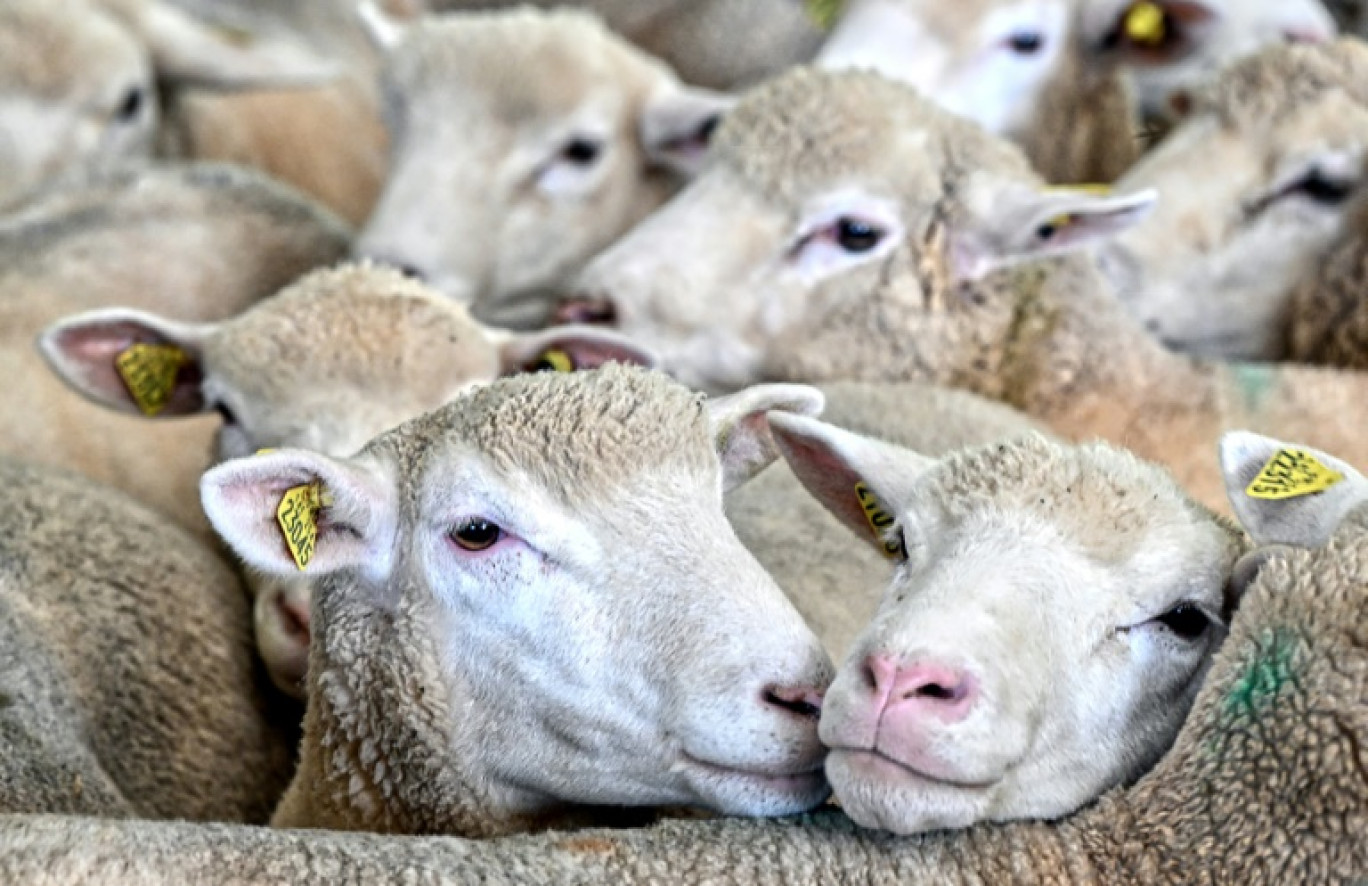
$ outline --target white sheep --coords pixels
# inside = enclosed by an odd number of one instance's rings
[[[360,834],[292,833],[255,828],[53,817],[0,817],[0,879],[39,886],[135,881],[146,886],[201,886],[253,882],[287,882],[304,886],[403,879],[424,883],[553,884],[704,882],[720,884],[897,883],[906,886],[941,886],[948,883],[1027,883],[1177,886],[1199,882],[1286,886],[1356,882],[1368,868],[1368,789],[1362,774],[1362,748],[1368,745],[1368,662],[1361,627],[1368,619],[1368,525],[1362,506],[1348,515],[1323,549],[1290,553],[1265,565],[1246,593],[1173,749],[1141,780],[1060,821],[978,825],[971,830],[902,837],[856,828],[837,810],[786,821],[669,821],[647,829],[582,831],[478,842],[441,838],[390,838]]]
[[[367,6],[367,19],[378,42],[388,50],[383,76],[387,119],[393,142],[393,169],[377,208],[357,240],[356,253],[402,267],[471,306],[481,319],[507,326],[540,326],[552,305],[550,289],[660,203],[701,160],[711,132],[729,101],[723,96],[684,86],[669,70],[582,12],[533,10],[424,17],[410,24],[398,23]]]
[[[722,512],[721,493],[763,468],[774,456],[764,415],[767,410],[818,411],[820,394],[793,386],[761,387],[709,404],[657,373],[611,365],[591,373],[521,375],[473,390],[447,406],[383,435],[349,460],[287,449],[221,464],[202,480],[203,504],[216,528],[250,567],[277,576],[310,575],[315,581],[308,701],[299,772],[272,820],[275,825],[489,836],[591,815],[593,806],[693,804],[734,814],[773,815],[807,810],[827,796],[815,721],[831,667],[815,636],[732,532]]]
[[[109,170],[131,160],[150,157],[158,137],[159,114],[157,83],[192,82],[234,89],[321,83],[337,75],[335,66],[285,41],[241,45],[232,35],[213,29],[160,0],[8,0],[0,10],[0,170],[0,206],[14,204],[45,183],[65,174]]]
[[[842,807],[858,824],[906,833],[967,826],[980,821],[1060,817],[1146,772],[1172,743],[1225,632],[1238,597],[1230,581],[1245,542],[1235,526],[1192,501],[1163,470],[1107,445],[1063,446],[1033,435],[934,458],[802,417],[776,415],[770,421],[777,445],[797,477],[842,523],[897,566],[874,617],[850,649],[824,702],[819,735],[830,749],[826,771]]]
[[[65,317],[44,330],[38,346],[59,377],[92,401],[131,417],[184,420],[188,416],[213,416],[219,420],[212,461],[246,456],[265,448],[299,447],[341,457],[351,455],[380,433],[441,406],[471,386],[551,362],[563,370],[592,368],[609,360],[649,365],[654,357],[607,331],[561,327],[543,333],[519,334],[484,327],[471,318],[465,308],[390,269],[360,264],[312,272],[239,316],[196,324],[146,311],[111,308]],[[308,655],[310,608],[307,580],[252,577],[248,583],[254,594],[256,634],[262,657],[278,687],[301,696]],[[149,417],[110,361],[136,343],[173,349],[181,363],[163,407]],[[204,445],[188,453],[193,477],[179,472],[161,478],[158,496],[196,499],[194,482],[211,461]],[[56,396],[68,411],[80,405]]]
[[[1119,296],[1142,324],[1177,350],[1226,359],[1337,359],[1338,353],[1318,354],[1320,339],[1340,323],[1355,295],[1356,252],[1363,209],[1363,155],[1368,146],[1368,46],[1355,38],[1320,46],[1278,48],[1234,65],[1200,99],[1185,122],[1117,184],[1122,190],[1156,189],[1163,197],[1150,217],[1103,248],[1099,264]],[[1306,284],[1310,287],[1298,297],[1315,310],[1294,310],[1294,294]]]
[[[1089,255],[1067,255],[1134,223],[1153,205],[1154,194],[1106,195],[1045,189],[1017,150],[878,75],[803,70],[779,78],[752,94],[728,115],[715,140],[709,169],[664,207],[591,264],[579,282],[585,301],[571,301],[562,312],[615,314],[617,328],[659,353],[665,368],[692,384],[724,390],[764,380],[918,380],[944,384],[1006,402],[1071,439],[1102,437],[1167,466],[1196,499],[1216,509],[1224,505],[1221,479],[1205,455],[1226,429],[1245,427],[1368,460],[1357,419],[1368,381],[1353,374],[1291,367],[1235,366],[1198,362],[1169,353],[1137,325],[1106,286]]]
[[[0,511],[0,809],[7,812],[80,813],[104,816],[266,822],[293,771],[294,706],[272,693],[255,662],[247,598],[231,569],[203,542],[118,493],[83,478],[0,458],[4,506]]]
[[[192,166],[177,169],[151,168],[98,177],[48,192],[25,210],[0,221],[0,376],[9,381],[0,393],[0,452],[77,471],[127,492],[207,535],[209,531],[194,494],[212,439],[215,424],[207,419],[157,427],[83,403],[49,372],[34,343],[45,326],[70,313],[120,303],[189,320],[229,317],[313,267],[339,260],[349,245],[346,229],[333,215],[259,175],[226,167]],[[86,355],[113,376],[116,359],[135,341],[130,339],[120,351]]]

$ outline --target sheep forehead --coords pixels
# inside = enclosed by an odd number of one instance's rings
[[[1034,175],[1018,151],[969,122],[935,106],[912,89],[870,72],[797,69],[753,91],[727,116],[713,144],[712,162],[735,170],[747,183],[766,195],[787,202],[801,202],[815,191],[836,187],[857,177],[866,181],[882,181],[902,192],[900,196],[933,200],[955,185],[966,169],[990,167],[1034,181]]]
[[[49,99],[61,99],[86,90],[110,86],[103,79],[114,69],[139,65],[141,53],[130,35],[100,9],[79,0],[12,0],[0,6],[0,82],[6,84],[5,89],[30,93]]]
[[[1163,469],[1144,462],[1127,452],[1100,443],[1063,447],[1035,434],[1013,441],[961,452],[940,462],[917,487],[913,511],[927,510],[945,523],[955,525],[982,518],[984,514],[1017,513],[1054,528],[1073,548],[1105,566],[1129,563],[1151,546],[1177,538],[1195,539],[1198,545],[1213,537],[1234,546],[1239,532],[1190,500]]]
[[[611,364],[599,370],[568,374],[544,373],[513,376],[469,392],[444,407],[379,438],[372,447],[389,452],[399,465],[399,474],[415,485],[403,491],[404,499],[419,502],[424,474],[439,475],[444,454],[473,448],[501,473],[530,478],[565,504],[601,500],[653,473],[678,477],[716,478],[718,463],[701,397],[659,373]]]
[[[1368,106],[1368,47],[1356,40],[1344,39],[1323,45],[1276,47],[1230,66],[1205,94],[1202,105],[1230,125],[1266,125],[1278,122],[1331,91],[1341,92],[1359,104]]]
[[[460,305],[447,301],[394,270],[360,264],[314,272],[230,322],[206,344],[206,360],[214,373],[225,378],[244,395],[269,401],[276,395],[304,398],[308,392],[337,387],[373,393],[394,399],[408,394],[435,406],[462,381],[490,381],[498,369],[493,348],[484,331]]]
[[[589,97],[609,91],[622,92],[653,86],[668,75],[665,68],[623,42],[592,17],[575,11],[539,12],[527,8],[513,13],[484,14],[476,13],[430,18],[417,25],[391,62],[391,73],[408,89],[444,102],[444,107],[460,97],[450,92],[452,81],[460,81],[466,101],[475,100],[504,119],[514,121],[564,113],[577,107]]]

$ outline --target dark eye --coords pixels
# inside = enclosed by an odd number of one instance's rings
[[[116,119],[120,122],[130,122],[137,118],[141,111],[145,100],[144,91],[141,87],[132,87],[123,96],[116,111]]]
[[[877,247],[885,235],[884,231],[873,225],[854,218],[840,218],[835,226],[835,239],[842,249],[850,253],[865,253]]]
[[[602,151],[602,145],[597,141],[585,138],[574,138],[561,150],[561,158],[568,162],[580,166],[588,166],[594,163],[599,157]]]
[[[1014,52],[1025,55],[1035,54],[1044,47],[1044,37],[1037,32],[1021,32],[1013,35],[1008,39],[1007,44]]]
[[[1332,205],[1340,204],[1350,197],[1355,188],[1355,183],[1351,181],[1333,179],[1318,170],[1313,170],[1306,178],[1296,185],[1293,190],[1317,202]]]
[[[1161,616],[1157,620],[1178,637],[1189,640],[1198,638],[1205,633],[1211,623],[1208,617],[1194,605],[1184,603],[1177,606]]]
[[[481,518],[473,518],[462,523],[452,531],[451,536],[457,545],[466,550],[474,552],[488,549],[502,538],[503,532],[499,526]]]

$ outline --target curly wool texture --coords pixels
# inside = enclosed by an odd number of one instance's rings
[[[247,595],[230,569],[202,543],[122,496],[81,478],[0,460],[5,507],[0,513],[0,798],[0,809],[11,812],[81,812],[103,815],[264,822],[284,789],[293,765],[289,722],[299,715],[272,693],[255,660]]]
[[[98,5],[79,0],[8,0],[0,11],[0,65],[8,88],[18,87],[44,99],[63,99],[72,86],[73,74],[104,55],[118,56],[127,54],[132,37],[124,32],[121,24]],[[71,22],[103,17],[103,27],[71,28]]]
[[[729,820],[668,822],[648,829],[545,834],[478,843],[448,839],[388,839],[364,835],[300,835],[244,828],[16,817],[0,820],[0,875],[37,886],[136,879],[138,883],[198,886],[270,881],[310,884],[402,878],[414,883],[661,884],[696,882],[775,885],[885,883],[905,886],[996,883],[1184,886],[1191,883],[1302,886],[1361,883],[1368,870],[1368,636],[1368,522],[1362,511],[1321,551],[1295,553],[1268,566],[1249,592],[1173,751],[1133,788],[1116,790],[1091,807],[1056,823],[1020,823],[908,838],[856,829],[838,812],[781,821]]]
[[[1357,39],[1343,38],[1329,45],[1284,46],[1276,51],[1257,54],[1232,64],[1199,99],[1199,110],[1211,111],[1233,125],[1247,120],[1276,125],[1279,120],[1330,90],[1341,91],[1359,104],[1368,105],[1368,45]]]

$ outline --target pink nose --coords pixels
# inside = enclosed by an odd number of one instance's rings
[[[1294,26],[1284,29],[1283,33],[1284,41],[1293,44],[1317,44],[1329,41],[1333,35],[1322,28],[1311,26]]]
[[[882,723],[897,727],[892,721],[916,721],[932,718],[947,723],[956,722],[965,718],[973,707],[978,694],[977,682],[972,675],[957,669],[932,662],[917,662],[903,666],[892,655],[872,654],[865,661],[867,675],[876,695],[876,707],[881,711]]]

